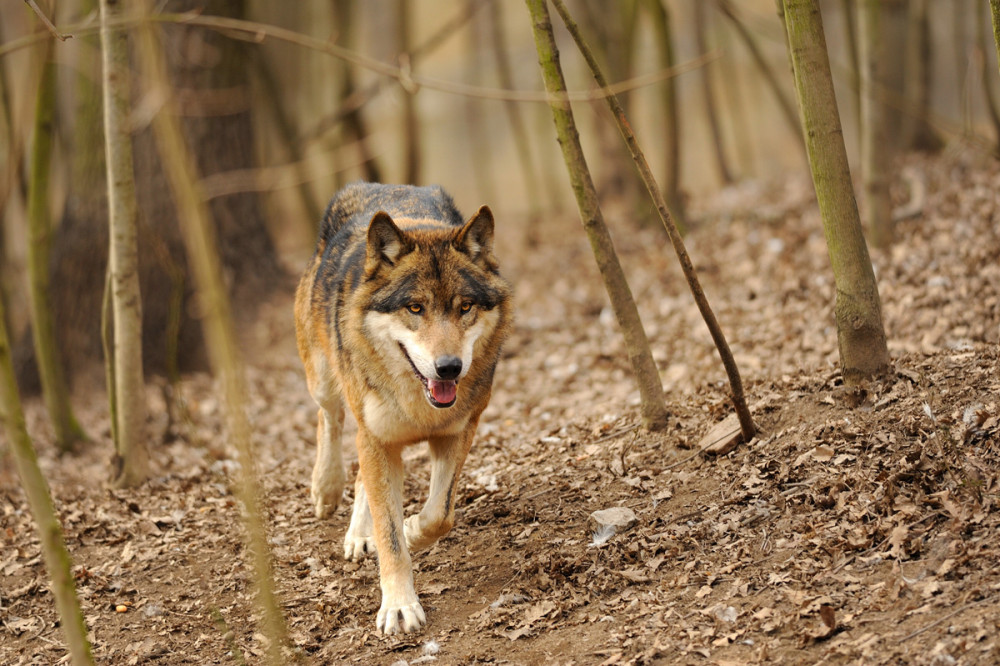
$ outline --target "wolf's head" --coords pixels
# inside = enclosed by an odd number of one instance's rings
[[[446,226],[434,220],[393,219],[385,212],[375,213],[368,228],[364,280],[371,289],[365,316],[366,333],[386,363],[397,375],[412,376],[421,385],[428,401],[436,408],[446,408],[455,404],[459,393],[459,383],[478,363],[495,363],[505,321],[509,287],[498,273],[493,250],[494,220],[489,208],[484,206],[461,227]]]

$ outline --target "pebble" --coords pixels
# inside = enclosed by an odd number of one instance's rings
[[[638,522],[636,515],[632,510],[626,507],[614,507],[596,511],[590,514],[590,520],[598,530],[606,530],[610,529],[617,533],[621,533],[634,527]]]

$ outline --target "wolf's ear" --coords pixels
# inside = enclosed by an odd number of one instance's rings
[[[369,226],[367,236],[367,246],[366,269],[370,272],[383,262],[387,262],[391,265],[410,250],[409,244],[401,231],[386,212],[380,211],[373,216]]]
[[[484,205],[479,210],[460,230],[455,241],[456,248],[469,255],[472,260],[483,265],[490,270],[496,270],[497,266],[493,253],[494,227],[494,219],[490,208]]]

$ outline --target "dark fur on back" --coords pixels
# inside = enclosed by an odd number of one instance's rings
[[[382,210],[392,217],[425,218],[435,219],[460,227],[463,221],[451,197],[439,186],[418,187],[361,182],[357,182],[346,186],[336,194],[328,206],[322,221],[319,236],[318,252],[322,253],[332,240],[348,228],[359,224],[366,227],[375,213]]]

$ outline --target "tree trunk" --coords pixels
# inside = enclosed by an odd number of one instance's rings
[[[892,142],[888,140],[887,126],[888,116],[884,99],[886,89],[884,71],[886,64],[882,15],[882,0],[858,0],[857,9],[859,40],[860,82],[860,110],[861,166],[864,196],[862,208],[865,226],[875,247],[886,248],[892,244],[894,235],[891,202],[889,188],[889,168],[892,162],[894,152]]]
[[[235,490],[242,505],[248,549],[251,558],[263,631],[267,639],[267,662],[274,666],[286,663],[283,651],[288,645],[287,629],[273,585],[271,556],[266,539],[247,412],[249,398],[229,301],[222,277],[222,267],[210,211],[197,180],[199,172],[193,152],[189,150],[170,91],[166,64],[153,27],[148,24],[139,30],[141,71],[150,93],[163,95],[164,105],[152,119],[152,128],[169,189],[175,200],[184,244],[196,285],[211,367],[222,388],[228,434],[239,454],[240,470]]]
[[[648,193],[655,203],[663,225],[669,236],[693,296],[714,341],[730,381],[734,407],[740,423],[741,432],[746,442],[754,436],[756,429],[745,401],[741,377],[728,344],[703,291],[678,229],[674,222],[629,122],[617,96],[612,94],[606,98],[619,130]],[[602,89],[609,86],[590,48],[583,39],[578,28],[561,0],[552,0],[555,6],[589,66],[597,84]]]
[[[404,86],[403,109],[403,124],[405,149],[404,160],[405,169],[403,182],[409,184],[420,185],[420,138],[415,96],[417,92],[415,87]],[[411,0],[397,0],[397,42],[399,46],[399,53],[400,65],[404,70],[410,67],[411,36]]]
[[[666,427],[669,416],[664,399],[661,381],[632,295],[616,253],[599,205],[597,193],[584,157],[570,104],[564,97],[566,87],[545,0],[525,0],[531,16],[539,62],[546,88],[554,97],[550,102],[554,122],[580,212],[583,224],[615,314],[624,337],[628,355],[639,389],[641,400],[641,416],[644,427],[651,430],[660,430]]]
[[[853,384],[884,374],[889,370],[890,362],[882,320],[879,295],[855,200],[833,85],[819,5],[816,0],[784,0],[784,12],[797,95],[811,169],[836,287],[835,316],[842,373],[846,383]]]
[[[38,533],[45,565],[49,575],[62,630],[74,665],[79,666],[93,663],[84,620],[76,594],[71,560],[66,548],[48,487],[38,465],[36,454],[26,428],[13,370],[10,345],[5,324],[5,306],[0,299],[0,421],[4,424],[7,437]]]
[[[905,78],[904,89],[909,111],[902,119],[900,146],[901,150],[920,150],[935,153],[943,148],[944,142],[929,122],[933,79],[933,55],[934,51],[931,35],[929,13],[929,0],[912,0],[908,5],[908,26],[905,47],[904,66]]]
[[[709,125],[716,162],[721,182],[725,185],[732,183],[734,179],[726,157],[722,133],[718,118],[718,113],[713,82],[711,63],[706,63],[701,69],[701,79],[706,118]],[[695,38],[699,54],[702,55],[708,52],[707,38],[706,13],[705,3],[701,1],[694,4],[695,20]]]
[[[984,97],[990,119],[993,125],[996,142],[994,146],[994,151],[1000,154],[1000,105],[997,100],[997,96],[991,83],[994,78],[991,71],[986,66],[987,39],[984,13],[977,9],[975,13],[976,51],[976,59],[980,74]]]
[[[377,160],[374,156],[369,145],[367,125],[361,112],[363,103],[354,104],[349,101],[359,94],[354,77],[354,67],[346,61],[341,61],[341,76],[339,97],[346,109],[343,116],[344,126],[347,131],[346,136],[352,137],[357,148],[364,178],[370,182],[382,182],[382,174]],[[351,36],[355,33],[352,6],[355,0],[334,0],[334,7],[338,31],[338,45],[351,47]],[[381,85],[384,79],[376,79],[376,86]]]
[[[144,256],[139,268],[143,307],[143,368],[148,374],[205,369],[207,364],[199,314],[178,228],[178,217],[148,127],[133,134],[133,157],[139,214],[139,244]],[[162,30],[169,54],[168,65],[176,89],[185,134],[196,153],[200,172],[204,178],[255,166],[255,143],[251,124],[247,43],[218,31],[182,24],[168,24]],[[53,239],[50,278],[53,284],[72,284],[75,288],[56,290],[52,295],[58,339],[70,376],[95,365],[102,354],[100,316],[109,245],[106,217],[81,216],[69,205]],[[256,307],[288,279],[278,260],[265,220],[264,208],[257,192],[236,192],[215,197],[209,202],[235,311],[241,319],[251,317]],[[167,0],[163,12],[244,17],[245,0]],[[30,363],[19,363],[19,379],[24,387],[38,386]],[[94,126],[78,123],[71,134],[94,133]],[[32,355],[18,349],[19,360]],[[71,191],[68,196],[76,202],[80,194]],[[103,194],[106,187],[103,182],[95,189]]]
[[[34,348],[44,400],[54,432],[56,444],[60,450],[67,451],[72,449],[75,443],[86,438],[73,414],[69,399],[69,391],[53,318],[50,294],[49,267],[52,239],[52,224],[48,201],[56,94],[55,65],[50,61],[53,53],[54,37],[47,36],[39,50],[42,60],[41,77],[37,95],[28,200],[28,268],[30,283],[30,303]]]
[[[996,48],[997,54],[998,66],[1000,66],[1000,0],[989,0],[994,39],[994,43]]]
[[[678,225],[682,230],[686,227],[684,201],[680,189],[680,159],[681,155],[680,118],[678,111],[678,89],[675,77],[669,77],[661,83],[662,89],[662,109],[665,138],[664,155],[664,195],[671,209],[675,214]],[[653,16],[653,28],[656,38],[659,64],[662,69],[669,69],[675,66],[676,61],[670,10],[664,0],[646,0],[645,5]]]
[[[130,94],[128,44],[124,31],[110,29],[109,22],[124,15],[118,0],[100,0],[104,123],[110,243],[109,254],[110,288],[113,307],[113,355],[104,361],[110,365],[114,381],[108,392],[115,424],[115,450],[113,483],[117,488],[141,484],[148,476],[148,455],[146,447],[146,406],[142,354],[142,305],[139,280],[137,236],[137,207],[133,174],[129,111]]]
[[[516,152],[525,186],[525,191],[529,209],[529,216],[532,221],[540,221],[541,211],[540,181],[532,159],[530,136],[521,112],[521,107],[515,101],[504,101],[504,106],[511,128]],[[509,53],[503,22],[503,5],[499,2],[490,3],[491,13],[490,17],[492,45],[498,80],[501,88],[513,90],[515,86],[514,76],[510,66]],[[529,227],[529,232],[536,226],[532,223]]]
[[[850,69],[850,80],[854,103],[851,110],[860,125],[861,113],[861,51],[858,41],[858,32],[856,11],[858,0],[841,0],[841,8],[843,16],[846,47]],[[776,0],[780,3],[783,0]]]
[[[469,96],[461,100],[469,144],[476,147],[476,151],[468,151],[466,157],[476,190],[483,201],[495,201],[497,196],[495,167],[494,160],[479,158],[482,154],[496,155],[491,141],[495,136],[496,129],[487,117],[488,108],[496,108],[493,104],[474,96]],[[484,54],[482,46],[485,42],[485,34],[492,20],[491,16],[474,13],[465,31],[464,79],[471,84],[481,82],[485,79],[484,70]],[[499,3],[491,3],[493,7],[499,8]],[[468,4],[477,0],[462,0]]]
[[[756,65],[775,97],[784,118],[793,134],[804,151],[805,146],[794,102],[785,93],[773,69],[764,57],[756,40],[747,28],[736,15],[729,0],[718,0],[721,11],[732,23],[738,35],[745,45]]]

